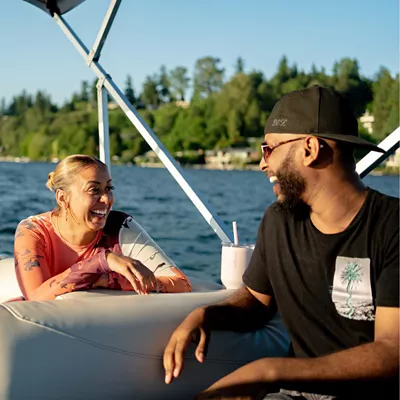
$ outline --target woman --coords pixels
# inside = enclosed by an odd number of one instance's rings
[[[17,278],[25,300],[51,300],[62,294],[78,290],[83,290],[100,287],[105,287],[110,289],[134,291],[140,294],[147,294],[152,291],[169,292],[191,292],[191,286],[186,276],[176,267],[169,268],[168,276],[155,276],[153,272],[139,261],[123,255],[119,241],[119,230],[133,218],[126,214],[116,211],[110,211],[114,201],[112,181],[107,166],[97,158],[85,155],[72,155],[60,162],[54,172],[49,173],[47,187],[55,193],[57,207],[52,211],[27,218],[19,223],[15,236],[14,255]]]

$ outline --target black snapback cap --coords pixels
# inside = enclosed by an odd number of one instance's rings
[[[340,94],[333,90],[316,85],[308,88],[291,92],[283,96],[275,105],[271,113],[266,122],[265,129],[265,134],[269,133],[280,134],[308,134],[314,136],[342,142],[346,142],[356,147],[366,148],[370,150],[384,153],[384,150],[372,143],[359,137],[357,119],[347,102]]]

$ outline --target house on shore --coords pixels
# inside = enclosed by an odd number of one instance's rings
[[[207,150],[205,153],[205,161],[207,165],[211,168],[220,169],[231,169],[232,166],[242,166],[259,160],[259,153],[251,147],[244,147],[242,148],[228,148],[217,150]]]

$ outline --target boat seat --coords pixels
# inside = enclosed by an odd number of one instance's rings
[[[194,356],[194,345],[190,346],[185,357],[185,363],[182,375],[169,385],[165,385],[162,361],[163,351],[175,327],[195,308],[201,305],[220,302],[232,294],[232,290],[219,290],[208,292],[169,294],[151,294],[147,296],[128,295],[121,291],[118,295],[92,294],[75,292],[64,296],[62,301],[43,301],[13,302],[0,305],[0,399],[13,400],[29,398],[36,399],[85,399],[136,399],[190,399],[217,380],[246,363],[262,357],[282,357],[288,355],[289,339],[278,314],[263,329],[245,334],[226,331],[213,332],[205,364],[198,363]]]

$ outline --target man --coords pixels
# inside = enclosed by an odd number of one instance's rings
[[[291,338],[294,358],[264,358],[246,365],[212,385],[198,398],[249,399],[263,398],[270,399],[332,399],[397,398],[397,380],[399,369],[399,200],[365,187],[355,170],[353,147],[360,147],[381,152],[378,147],[358,137],[357,119],[339,94],[329,89],[315,86],[287,94],[278,101],[266,123],[261,170],[273,181],[277,201],[267,209],[260,225],[255,249],[248,268],[243,277],[244,286],[222,304],[195,309],[173,333],[164,353],[164,363],[167,383],[178,377],[182,368],[183,354],[190,340],[197,334],[199,341],[196,351],[197,360],[203,363],[210,329],[253,329],[257,323],[262,323],[268,309],[275,302]]]

